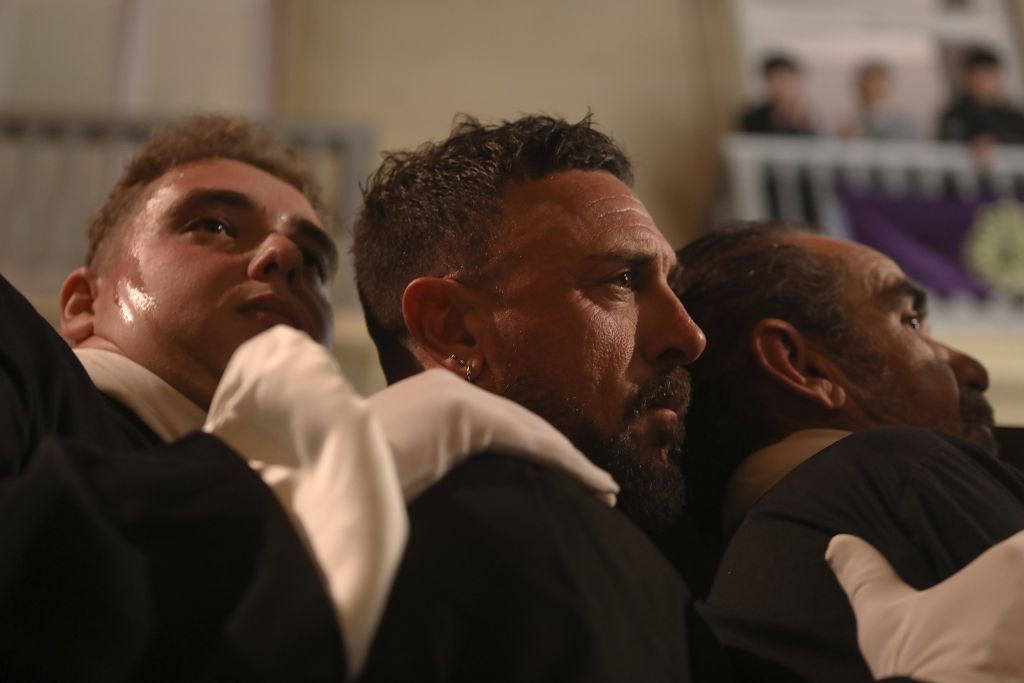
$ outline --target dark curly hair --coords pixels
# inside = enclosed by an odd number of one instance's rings
[[[868,373],[880,363],[860,331],[853,326],[841,300],[847,277],[838,257],[804,248],[785,239],[786,235],[809,232],[806,227],[773,222],[737,223],[721,227],[677,251],[681,271],[674,288],[689,313],[707,335],[707,351],[690,366],[693,398],[686,419],[686,440],[683,461],[689,505],[708,533],[719,533],[722,491],[729,477],[742,460],[754,450],[784,438],[786,429],[757,389],[758,375],[751,349],[751,335],[757,322],[768,317],[786,320],[807,337],[818,340],[846,369]]]
[[[210,159],[228,159],[242,162],[272,174],[300,191],[308,200],[322,222],[328,218],[319,188],[311,172],[299,159],[297,153],[263,128],[242,118],[211,115],[197,115],[156,129],[124,169],[105,202],[92,218],[88,230],[86,265],[102,267],[111,248],[117,241],[120,226],[133,209],[147,186],[173,168],[190,163]]]
[[[380,168],[369,178],[363,192],[364,204],[355,224],[353,249],[357,284],[368,328],[388,373],[387,359],[408,335],[403,319],[401,304],[404,289],[415,277],[457,275],[468,282],[480,277],[489,260],[495,239],[493,227],[503,209],[503,196],[510,185],[565,170],[605,170],[627,184],[633,183],[630,163],[620,148],[608,137],[593,128],[590,114],[576,124],[556,117],[533,115],[491,126],[464,114],[456,118],[450,137],[440,142],[426,144],[414,150],[387,153]]]

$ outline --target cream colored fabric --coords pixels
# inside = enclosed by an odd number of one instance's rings
[[[301,332],[279,325],[242,345],[233,355],[214,396],[205,429],[245,456],[268,482],[302,534],[323,575],[341,627],[351,676],[355,678],[362,669],[403,551],[408,526],[403,499],[390,448],[366,401],[351,389],[328,351]]]
[[[928,590],[918,591],[905,584],[873,546],[854,536],[838,535],[831,540],[825,556],[851,602],[856,616],[859,645],[874,678],[905,676],[937,683],[1007,683],[1024,679],[1024,581],[1024,531],[990,548],[958,573]]]
[[[131,408],[161,439],[169,442],[204,427],[242,455],[275,493],[315,559],[334,602],[344,636],[351,672],[358,671],[374,634],[406,538],[406,517],[388,449],[361,399],[351,391],[335,369],[325,350],[300,333],[273,335],[235,356],[217,392],[209,415],[146,368],[121,355],[103,350],[78,349],[74,351],[99,389]],[[294,404],[282,405],[289,393],[253,399],[253,391],[274,392],[279,382],[285,389],[302,389],[305,382],[313,383],[308,396],[313,396],[321,374],[323,382],[338,386],[333,402],[316,402],[300,396]],[[333,432],[317,428],[317,420],[331,425]],[[274,439],[261,439],[262,430],[274,432]],[[307,417],[298,423],[289,422],[290,415]],[[290,364],[292,352],[300,355],[294,367]],[[297,337],[291,345],[280,337]],[[338,409],[338,417],[321,411]]]
[[[75,349],[74,352],[83,365],[94,384],[104,393],[114,398],[129,408],[164,441],[170,442],[201,428],[206,418],[206,412],[149,370],[124,356],[113,352],[96,349]]]
[[[589,462],[565,437],[544,420],[515,403],[482,390],[444,370],[426,371],[364,399],[353,391],[326,350],[301,333],[281,325],[242,345],[232,358],[214,396],[209,415],[148,370],[119,354],[93,350],[76,350],[97,387],[126,404],[163,439],[169,442],[201,427],[224,441],[245,459],[276,494],[319,567],[341,625],[352,677],[360,672],[384,607],[408,530],[404,502],[420,494],[468,456],[489,449],[524,458],[572,476],[611,506],[619,489],[612,477]]]
[[[327,352],[306,336],[292,330],[265,334],[238,350],[217,390],[209,415],[146,368],[121,355],[97,349],[74,350],[96,387],[131,408],[161,439],[169,442],[204,427],[242,455],[275,493],[315,559],[331,595],[343,632],[350,671],[354,677],[365,659],[404,546],[407,522],[389,449],[360,397],[352,392],[336,370]],[[317,388],[329,395],[326,402],[314,398]],[[311,384],[309,394],[302,392],[306,382]]]
[[[280,325],[243,344],[233,356],[216,391],[204,428],[244,456],[274,491],[303,536],[322,573],[341,623],[353,678],[360,672],[387,598],[407,534],[405,501],[419,494],[469,455],[491,448],[566,472],[611,505],[618,488],[611,476],[591,464],[564,437],[542,419],[519,406],[484,391],[442,369],[421,373],[363,400],[342,376],[329,352],[302,333]]]
[[[723,500],[722,528],[727,537],[733,533],[751,507],[770,489],[798,466],[815,454],[851,433],[847,431],[830,429],[808,429],[794,432],[781,441],[754,452],[738,466],[727,483]]]
[[[615,505],[618,485],[608,473],[592,464],[559,432],[543,419],[514,402],[481,389],[445,369],[433,369],[399,382],[367,399],[374,416],[378,419],[392,448],[405,498],[411,500],[442,477],[466,456],[490,449],[504,454],[522,457],[542,466],[560,471],[576,479],[609,505]]]

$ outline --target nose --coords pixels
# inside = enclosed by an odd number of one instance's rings
[[[706,338],[703,331],[690,316],[681,302],[667,283],[661,283],[653,293],[654,297],[653,305],[648,317],[644,324],[647,329],[648,337],[646,347],[646,354],[651,363],[662,364],[685,365],[697,359],[703,352],[706,346]]]
[[[301,275],[302,271],[303,256],[301,250],[296,243],[286,236],[276,232],[271,232],[259,246],[249,264],[248,271],[249,278],[266,281],[274,277],[280,277],[284,279],[290,284],[294,284]]]
[[[989,377],[986,368],[981,363],[971,356],[955,348],[936,342],[942,348],[946,355],[946,359],[958,382],[962,386],[968,386],[980,392],[986,391],[989,385]]]

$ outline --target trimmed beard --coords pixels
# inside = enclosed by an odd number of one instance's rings
[[[655,533],[668,529],[681,516],[684,506],[685,486],[679,457],[684,436],[684,416],[689,404],[691,387],[689,374],[683,367],[677,367],[657,381],[641,387],[624,411],[622,427],[616,434],[602,435],[581,413],[575,396],[563,396],[519,374],[498,393],[522,405],[544,418],[563,434],[596,465],[608,471],[620,486],[617,507],[646,532]],[[666,403],[680,406],[676,427],[656,433],[654,443],[644,444],[637,441],[630,428],[634,421],[649,410]],[[666,458],[661,454],[665,448],[668,453]]]
[[[971,387],[960,387],[960,413],[963,426],[963,437],[994,457],[999,457],[999,446],[993,435],[994,419],[993,408],[981,392]]]

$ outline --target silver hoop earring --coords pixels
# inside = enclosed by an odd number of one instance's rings
[[[460,367],[464,367],[466,371],[466,380],[471,383],[473,382],[473,371],[472,362],[468,363],[463,359],[459,358],[454,354],[450,354],[450,360],[456,361]]]

